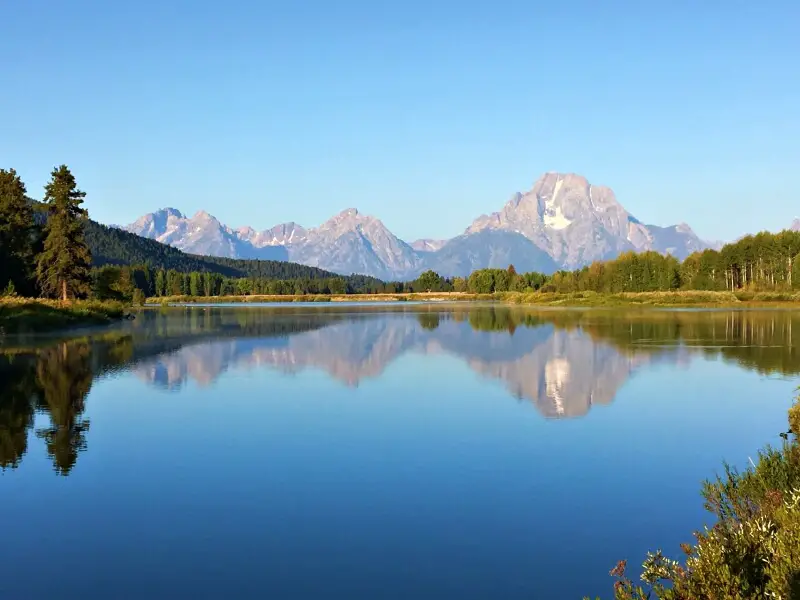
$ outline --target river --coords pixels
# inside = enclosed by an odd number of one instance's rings
[[[800,313],[785,311],[680,310],[540,310],[471,304],[397,305],[182,307],[143,310],[136,320],[93,332],[4,339],[0,345],[0,503],[4,517],[0,588],[1,598],[252,598],[485,599],[614,597],[608,571],[623,557],[635,567],[650,549],[680,557],[679,544],[709,520],[699,493],[702,480],[720,471],[724,459],[743,468],[766,443],[779,443],[800,370]]]

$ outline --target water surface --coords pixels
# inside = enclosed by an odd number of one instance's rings
[[[539,311],[491,306],[281,306],[194,307],[146,310],[132,323],[82,336],[6,338],[0,346],[0,502],[5,519],[0,556],[0,597],[16,598],[544,598],[612,597],[609,570],[621,557],[638,564],[647,550],[662,547],[671,555],[707,520],[699,494],[700,481],[718,470],[723,459],[742,466],[767,442],[778,442],[800,367],[798,315],[783,311]]]

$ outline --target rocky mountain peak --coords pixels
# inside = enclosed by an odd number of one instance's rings
[[[283,246],[300,243],[305,240],[307,233],[306,229],[294,222],[287,222],[275,226],[269,229],[259,232],[255,231],[252,227],[241,227],[235,231],[235,235],[241,240],[251,244],[257,248],[262,248],[266,246]]]
[[[361,213],[355,208],[348,208],[343,210],[322,224],[320,228],[343,223],[355,223],[370,219],[368,216]]]
[[[293,256],[301,263],[311,266],[326,264],[328,270],[347,274],[354,273],[364,273],[387,279],[402,278],[417,273],[420,262],[420,258],[412,248],[392,234],[380,220],[375,217],[363,214],[353,207],[341,212],[318,227],[308,230],[304,244],[297,248]]]
[[[153,214],[157,215],[162,214],[166,217],[186,218],[182,212],[177,209],[169,207],[167,207],[160,210]]]
[[[565,187],[572,188],[587,189],[590,185],[587,179],[583,176],[573,173],[564,173],[552,171],[548,171],[541,176],[534,184],[533,191],[545,189],[553,190],[559,183]]]
[[[547,172],[538,179],[530,191],[513,195],[500,212],[478,217],[466,231],[469,235],[489,229],[508,231],[523,235],[566,268],[576,268],[596,260],[612,258],[625,250],[655,250],[683,256],[705,246],[690,229],[679,226],[671,228],[659,228],[642,224],[621,205],[610,188],[591,184],[585,177],[574,173]]]
[[[355,208],[349,208],[342,211],[315,229],[309,231],[324,231],[331,230],[339,232],[353,230],[363,230],[367,228],[386,230],[386,228],[380,220],[373,216],[364,214],[360,212]]]
[[[197,223],[206,223],[219,224],[218,219],[210,214],[204,210],[198,210],[193,216],[190,220]]]
[[[127,228],[141,236],[154,238],[163,233],[177,221],[186,218],[178,209],[167,207],[143,216]]]
[[[545,213],[549,213],[550,223],[545,218],[545,224],[557,229],[566,227],[563,219],[559,219],[557,213],[561,212],[565,218],[569,215],[580,217],[585,213],[595,213],[611,209],[628,214],[617,201],[613,191],[609,188],[590,184],[585,177],[572,173],[563,174],[551,172],[546,174],[536,182],[530,194],[538,199]]]

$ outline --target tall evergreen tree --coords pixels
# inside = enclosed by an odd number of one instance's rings
[[[43,294],[59,297],[65,301],[72,297],[82,297],[90,292],[90,278],[91,256],[85,237],[85,225],[88,218],[87,211],[81,207],[85,193],[78,189],[74,177],[65,164],[53,170],[50,181],[45,187],[45,202],[48,206],[48,219],[45,228],[44,250],[38,257],[37,275]]]
[[[33,293],[34,259],[34,224],[32,208],[26,197],[26,188],[14,169],[8,170],[0,169],[0,287],[4,288],[9,286],[22,294],[28,295]]]
[[[156,272],[155,281],[155,296],[166,296],[166,273],[164,269],[160,269]]]

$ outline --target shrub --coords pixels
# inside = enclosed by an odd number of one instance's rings
[[[641,585],[636,585],[626,574],[626,563],[622,560],[610,574],[617,578],[614,597],[618,600],[641,600],[650,599],[677,600],[723,599],[727,600],[800,598],[800,446],[797,435],[800,430],[800,405],[796,402],[789,412],[789,431],[780,435],[784,440],[780,448],[766,447],[746,471],[740,472],[725,464],[724,474],[704,483],[703,492],[706,507],[717,519],[713,526],[695,534],[695,544],[682,546],[686,556],[684,565],[668,558],[660,551],[649,553],[642,566]]]

